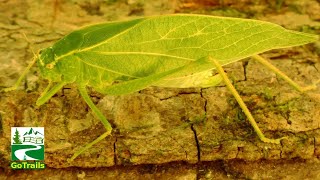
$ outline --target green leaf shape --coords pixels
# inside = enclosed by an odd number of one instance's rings
[[[111,38],[124,31],[130,28],[136,24],[143,20],[144,19],[136,19],[129,21],[115,22],[111,22],[100,24],[93,25],[85,27],[79,30],[77,30],[71,33],[60,40],[55,44],[52,47],[53,51],[54,51],[56,56],[62,56],[72,51],[85,48],[90,47],[102,42],[107,39]]]
[[[173,75],[178,72],[181,73],[186,76],[190,74],[199,72],[199,69],[201,69],[211,63],[210,59],[206,57],[207,58],[201,58],[195,61],[192,61],[185,65],[180,67],[159,73],[153,74],[145,77],[139,78],[133,80],[127,81],[100,89],[95,89],[98,91],[105,94],[112,95],[119,95],[126,94],[140,90],[145,88],[160,81],[165,77],[169,77]],[[218,76],[213,76],[216,83],[220,82]],[[207,83],[213,83],[212,81],[208,80],[204,82]]]
[[[256,20],[197,15],[177,14],[179,15],[171,15],[148,17],[130,21],[102,24],[87,27],[74,32],[67,36],[55,45],[53,49],[63,49],[63,43],[70,41],[75,41],[73,36],[76,34],[81,41],[75,47],[64,50],[65,52],[55,56],[58,63],[72,59],[76,59],[77,63],[70,63],[73,69],[78,69],[77,74],[82,74],[77,77],[77,82],[102,89],[106,88],[115,81],[126,81],[146,77],[176,69],[201,58],[210,56],[218,60],[221,65],[229,64],[247,57],[273,49],[283,48],[302,45],[319,40],[317,35],[309,34],[288,30],[278,25],[272,23]],[[211,63],[199,68],[199,72],[209,71],[216,68]],[[177,71],[171,75],[163,78],[168,80],[186,75]],[[62,74],[68,74],[69,70],[68,66],[60,65]],[[153,81],[153,85],[158,84]]]

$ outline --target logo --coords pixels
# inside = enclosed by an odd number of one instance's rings
[[[11,169],[45,169],[44,158],[44,127],[11,127],[11,160],[14,162],[11,162]]]

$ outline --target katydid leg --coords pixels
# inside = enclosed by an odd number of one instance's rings
[[[317,88],[317,84],[320,83],[320,80],[319,80],[313,84],[305,87],[303,87],[299,85],[291,79],[285,74],[279,70],[279,69],[274,66],[268,61],[259,55],[253,55],[252,58],[256,60],[275,73],[280,77],[287,82],[292,86],[298,91],[300,92],[304,92],[310,90],[316,89]]]
[[[43,92],[41,93],[40,97],[47,93],[50,89],[52,85],[52,81],[49,81],[49,82],[47,86]]]
[[[35,56],[32,61],[28,66],[23,72],[19,78],[13,86],[8,88],[3,89],[4,92],[8,92],[14,90],[16,90],[19,86],[22,81],[31,68],[35,63],[37,59]]]
[[[281,139],[285,138],[285,137],[277,139],[272,139],[266,138],[258,126],[252,115],[244,102],[237,91],[232,84],[224,71],[222,67],[217,60],[214,59],[210,57],[209,58],[215,66],[217,70],[221,76],[227,87],[235,98],[243,111],[247,117],[250,123],[259,137],[263,142],[271,143],[280,144]]]
[[[47,102],[51,97],[55,94],[65,85],[66,85],[66,82],[62,81],[60,82],[55,85],[49,90],[50,86],[51,88],[51,83],[50,81],[48,86],[38,99],[36,103],[37,106],[40,106]]]
[[[105,138],[109,135],[111,134],[111,130],[109,131],[108,131],[103,134],[90,143],[81,148],[79,151],[75,152],[71,158],[67,160],[70,162],[73,161],[73,160],[85,151],[90,148],[95,144],[99,142]]]
[[[87,144],[78,151],[71,157],[69,161],[72,161],[78,156],[85,151],[90,148],[94,145],[102,140],[106,137],[111,134],[112,128],[111,124],[109,123],[105,117],[101,112],[95,105],[92,101],[88,94],[85,86],[80,85],[79,84],[78,89],[81,95],[85,101],[94,113],[100,120],[103,124],[107,131],[108,132],[106,132],[93,141],[91,143]]]
[[[92,101],[88,94],[85,86],[78,85],[78,89],[81,95],[85,101],[94,113],[101,121],[105,127],[107,131],[111,132],[112,131],[112,127],[110,123],[109,123],[105,117],[101,112],[95,105]]]

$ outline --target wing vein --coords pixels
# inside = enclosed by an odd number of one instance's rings
[[[128,32],[134,28],[142,24],[146,19],[144,19],[144,20],[140,22],[125,30],[117,34],[116,35],[109,38],[104,41],[103,41],[92,46],[90,46],[86,48],[79,50],[79,52],[84,51],[86,51],[94,48],[104,44],[115,38]]]
[[[171,55],[167,54],[158,53],[146,52],[133,52],[135,51],[129,52],[110,52],[94,51],[90,51],[98,54],[109,55],[142,55],[157,56],[173,58],[178,59],[190,61],[195,61],[195,59],[189,58],[178,56]]]
[[[81,59],[80,57],[76,56],[77,59],[87,65],[90,66],[100,69],[110,72],[121,75],[134,78],[140,78],[135,76],[134,76],[127,74],[122,73],[115,71],[112,70],[104,67],[98,66],[94,64],[91,64]]]

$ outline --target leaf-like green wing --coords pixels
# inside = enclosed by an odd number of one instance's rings
[[[54,51],[56,56],[63,56],[73,51],[93,46],[117,35],[120,33],[129,29],[135,25],[143,20],[141,17],[140,19],[136,19],[128,21],[109,22],[109,23],[98,24],[85,27],[79,30],[74,31],[60,40],[55,44],[52,46],[53,50]]]
[[[110,86],[108,86],[102,89],[97,88],[96,90],[102,93],[110,95],[119,95],[126,94],[141,90],[153,84],[155,84],[162,80],[164,78],[169,77],[178,72],[179,72],[180,75],[187,75],[201,71],[204,67],[209,66],[207,65],[212,63],[211,62],[208,57],[204,57],[206,58],[201,58],[195,61],[190,62],[187,64],[183,66],[173,69],[159,73],[153,74],[148,76],[127,81],[117,84]],[[214,78],[216,80],[220,78]],[[207,83],[209,83],[210,82],[208,80]]]
[[[273,49],[296,46],[316,41],[318,37],[314,35],[302,33],[285,29],[278,25],[266,22],[254,20],[196,15],[170,15],[168,16],[161,16],[142,19],[139,22],[117,34],[91,46],[87,46],[79,51],[85,52],[91,52],[96,53],[106,57],[106,59],[112,59],[112,65],[116,63],[123,65],[123,69],[127,69],[132,75],[141,76],[145,76],[156,72],[160,72],[178,67],[192,61],[208,55],[220,61],[222,65],[228,64],[252,55]],[[146,65],[147,70],[144,70],[141,74],[137,73]],[[100,61],[95,62],[95,64],[100,65]],[[123,63],[125,61],[131,63]],[[118,30],[115,27],[114,31]]]
[[[225,65],[239,60],[268,50],[287,47],[296,46],[316,41],[319,36],[288,30],[278,25],[267,22],[255,20],[198,15],[181,15],[172,15],[149,17],[136,20],[98,25],[74,32],[82,37],[81,43],[75,48],[69,52],[56,57],[57,60],[62,60],[69,55],[76,55],[87,67],[91,67],[93,71],[98,68],[100,73],[96,75],[102,77],[111,72],[113,80],[125,80],[145,77],[176,69],[203,57],[210,56],[218,60],[221,65]],[[207,71],[216,67],[209,65],[201,71]],[[174,76],[167,77],[180,77],[179,72],[176,72]],[[90,81],[95,79],[88,76],[86,80]]]

